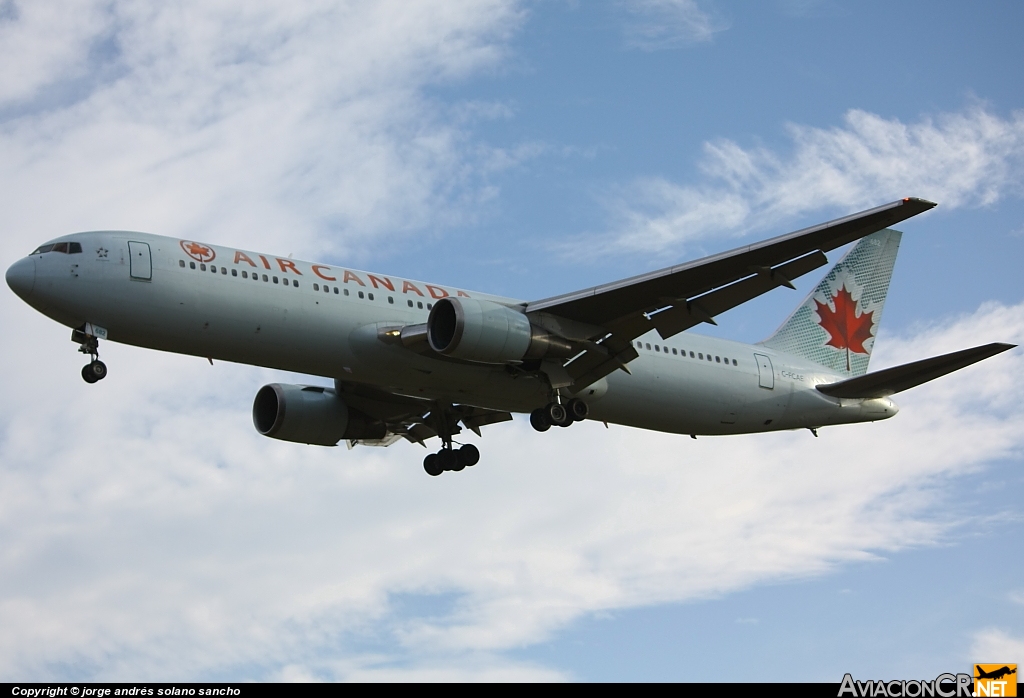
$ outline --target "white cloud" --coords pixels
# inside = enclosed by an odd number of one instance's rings
[[[400,234],[473,219],[479,203],[494,195],[487,175],[531,155],[528,147],[510,154],[474,141],[465,117],[427,96],[427,88],[497,67],[523,17],[515,1],[445,2],[191,2],[162,5],[105,1],[88,3],[19,3],[13,20],[0,22],[0,51],[16,54],[17,61],[0,61],[5,74],[0,92],[0,189],[6,226],[27,244],[75,229],[124,228],[279,249],[280,253],[359,252],[376,236]],[[500,118],[502,110],[477,108],[474,118]]]
[[[113,373],[105,382],[87,387],[69,362],[66,333],[7,294],[0,305],[4,326],[20,328],[2,339],[7,364],[53,367],[9,376],[6,392],[19,398],[0,403],[0,628],[0,677],[160,678],[229,675],[282,679],[393,678],[559,678],[558,671],[505,658],[505,651],[545,640],[585,614],[719,595],[762,582],[820,574],[842,564],[945,539],[953,523],[940,506],[957,477],[1024,447],[1024,387],[1002,378],[1024,370],[1020,351],[1002,355],[901,396],[902,414],[886,423],[825,429],[817,440],[804,433],[694,440],[591,423],[539,436],[521,421],[490,428],[481,444],[484,462],[467,472],[429,479],[420,468],[422,450],[403,443],[387,449],[323,449],[274,442],[253,432],[247,408],[259,384],[283,378],[272,372],[110,345],[104,351]],[[878,344],[881,363],[914,359],[984,340],[1024,341],[1024,304],[986,307],[971,315]]]
[[[1020,663],[1020,657],[1024,657],[1024,638],[1014,636],[999,628],[987,628],[974,633],[969,660],[971,662],[994,663],[1001,662]]]
[[[917,196],[939,202],[943,210],[992,204],[1007,195],[1020,195],[1024,162],[1024,111],[1005,119],[980,106],[908,124],[859,110],[848,111],[842,126],[826,129],[800,125],[787,127],[794,147],[784,155],[763,147],[747,149],[727,139],[705,143],[701,169],[706,181],[699,185],[680,185],[661,178],[640,179],[611,199],[613,230],[590,249],[607,252],[664,250],[711,237],[734,236],[765,228],[814,211],[836,211],[847,213],[908,196]]]
[[[633,17],[624,27],[627,46],[648,51],[674,48],[691,44],[710,41],[714,35],[727,27],[725,23],[700,7],[695,0],[627,0],[624,4]]]

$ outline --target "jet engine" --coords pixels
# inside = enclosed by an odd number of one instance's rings
[[[258,432],[265,436],[293,442],[329,446],[334,446],[343,439],[383,439],[387,433],[386,424],[374,420],[349,407],[333,389],[320,387],[279,384],[268,384],[259,389],[253,404],[253,422]]]
[[[448,297],[438,301],[431,310],[427,324],[427,337],[430,347],[436,352],[454,358],[478,362],[496,364],[547,357],[568,357],[576,353],[571,343],[532,324],[524,313],[499,303],[459,297]]]

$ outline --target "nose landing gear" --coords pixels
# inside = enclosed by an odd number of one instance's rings
[[[82,378],[88,383],[92,384],[106,377],[107,373],[107,367],[102,361],[95,359],[82,368]]]
[[[75,329],[72,334],[72,340],[80,344],[78,352],[90,355],[92,361],[82,368],[81,375],[87,383],[92,384],[106,377],[108,372],[105,364],[99,360],[98,337],[88,332],[89,324],[82,329]]]

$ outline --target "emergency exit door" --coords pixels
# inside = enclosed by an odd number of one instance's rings
[[[761,354],[754,354],[757,363],[759,378],[759,386],[763,388],[770,389],[774,389],[774,373],[772,364],[768,356]]]
[[[150,247],[148,243],[133,241],[129,241],[130,275],[132,279],[150,281],[152,277],[152,263]]]

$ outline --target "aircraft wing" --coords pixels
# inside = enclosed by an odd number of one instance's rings
[[[631,341],[655,328],[664,339],[703,322],[715,324],[713,317],[779,286],[792,287],[791,280],[828,263],[824,253],[891,226],[934,207],[936,203],[916,198],[904,199],[822,224],[697,260],[579,291],[528,303],[524,308],[528,314],[556,316],[602,330],[582,342],[588,348],[564,367],[573,380],[571,388],[575,392],[626,364],[638,355]]]
[[[425,440],[437,436],[444,428],[453,435],[461,431],[460,423],[480,436],[480,427],[490,424],[513,420],[512,415],[508,412],[465,405],[442,405],[430,400],[398,394],[383,388],[335,380],[335,390],[349,407],[373,419],[385,423],[388,432],[383,440],[356,440],[349,443],[350,447],[359,444],[366,445],[387,446],[401,438],[424,445]]]
[[[815,386],[817,390],[829,396],[840,398],[875,398],[886,397],[935,379],[1015,347],[1015,345],[1000,343],[993,343],[963,350],[886,369],[843,381]]]

